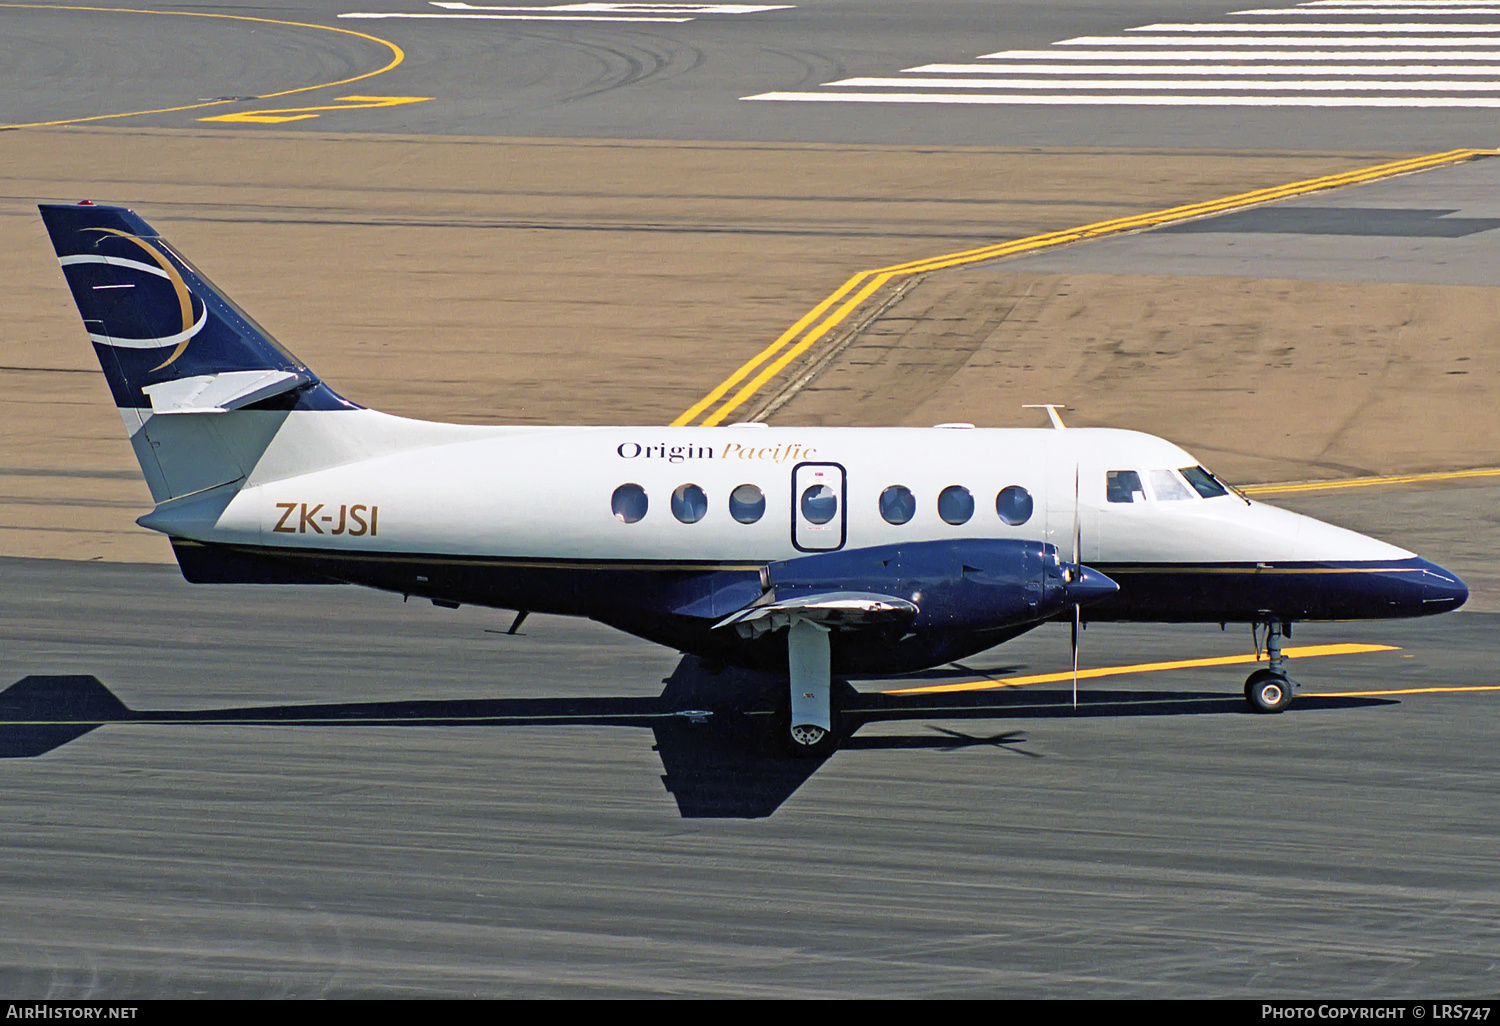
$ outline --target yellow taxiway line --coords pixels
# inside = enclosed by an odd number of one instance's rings
[[[1078,680],[1182,669],[1257,663],[1263,658],[1252,654],[1083,669],[1078,670]],[[888,690],[884,694],[905,695],[965,692],[1069,681],[1073,679],[1072,670],[1029,676]],[[1286,647],[1282,653],[1287,659],[1359,654],[1400,650],[1397,646],[1369,644],[1344,643],[1323,645]]]
[[[1393,695],[1464,692],[1477,692],[1500,691],[1500,685],[1488,686],[1451,686],[1343,692],[1317,692],[1314,697],[1377,697]]]
[[[1287,494],[1377,486],[1447,481],[1468,479],[1500,477],[1500,468],[1477,468],[1458,471],[1365,477],[1340,480],[1300,482],[1256,485],[1240,487],[1239,491],[1249,495]]]
[[[753,396],[789,364],[822,339],[892,278],[977,263],[1107,236],[1143,230],[1293,197],[1420,171],[1495,154],[1495,150],[1457,149],[1146,213],[899,264],[858,272],[696,403],[672,421],[672,426],[686,426],[703,416],[699,426],[716,426]]]
[[[338,27],[250,16],[186,11],[167,11],[71,5],[0,3],[0,8],[44,10],[63,10],[224,19],[326,31],[356,37],[389,48],[393,58],[381,68],[344,79],[259,95],[255,100],[264,100],[349,84],[378,76],[394,69],[404,61],[405,54],[396,44],[368,34]],[[7,129],[50,127],[121,118],[193,110],[236,102],[228,99],[205,101],[181,106],[89,116],[34,123],[0,125]]]

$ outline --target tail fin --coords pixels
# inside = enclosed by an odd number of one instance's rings
[[[244,479],[259,454],[254,437],[246,438],[243,423],[233,429],[221,415],[236,410],[347,410],[360,408],[336,395],[301,361],[289,353],[130,209],[84,203],[77,205],[41,205],[41,215],[153,495],[157,503]]]

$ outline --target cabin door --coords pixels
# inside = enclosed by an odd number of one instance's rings
[[[841,465],[829,463],[802,463],[794,467],[792,473],[792,541],[797,550],[812,552],[837,550],[845,544],[847,523],[845,470]]]

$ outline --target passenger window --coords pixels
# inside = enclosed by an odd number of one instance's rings
[[[673,491],[671,498],[671,507],[674,517],[684,523],[690,524],[701,520],[706,513],[708,502],[706,494],[703,489],[695,484],[684,484]]]
[[[974,511],[974,501],[969,489],[955,485],[943,489],[938,498],[938,510],[940,518],[950,525],[960,525],[970,521]]]
[[[742,484],[734,489],[730,494],[728,503],[731,516],[738,522],[744,524],[752,524],[761,519],[766,507],[766,499],[761,489],[753,484]]]
[[[829,523],[837,513],[838,501],[837,493],[827,485],[818,484],[807,487],[801,498],[801,511],[804,518],[812,524],[819,525]]]
[[[1226,495],[1228,491],[1213,476],[1210,472],[1200,466],[1181,468],[1180,473],[1203,499]]]
[[[1154,470],[1149,472],[1155,498],[1159,501],[1175,501],[1190,500],[1195,497],[1171,470]]]
[[[1144,500],[1144,488],[1138,473],[1129,469],[1119,471],[1107,471],[1106,476],[1106,500],[1111,503],[1131,503]]]
[[[908,523],[915,515],[916,503],[913,493],[903,485],[893,485],[886,488],[879,497],[879,507],[882,518],[891,525],[902,525]]]
[[[638,522],[645,516],[648,508],[647,494],[639,484],[623,484],[615,490],[612,496],[611,508],[616,519],[627,524]]]
[[[1001,520],[1008,525],[1017,526],[1026,523],[1032,515],[1034,506],[1032,497],[1026,489],[1020,486],[1012,485],[1004,488],[998,493],[996,501],[996,511]]]

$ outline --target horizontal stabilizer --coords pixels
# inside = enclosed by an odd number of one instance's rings
[[[154,414],[225,413],[283,393],[310,383],[315,379],[305,372],[268,370],[264,371],[234,371],[174,379],[146,386],[141,390],[149,397]]]
[[[760,601],[735,613],[716,624],[715,629],[736,625],[742,635],[752,636],[789,625],[795,620],[806,620],[834,630],[862,627],[878,623],[897,623],[915,616],[919,609],[914,603],[894,596],[864,592],[831,591],[792,595],[778,600],[773,591]]]

